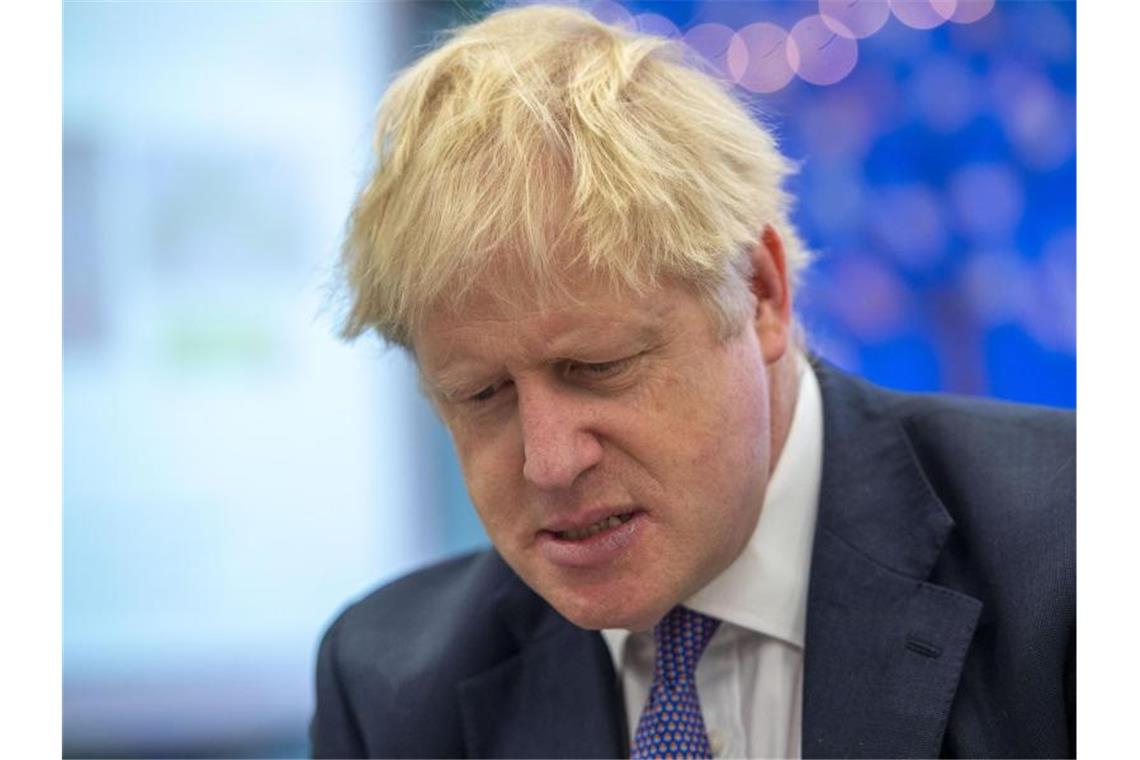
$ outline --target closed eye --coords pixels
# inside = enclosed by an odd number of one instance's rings
[[[477,402],[488,400],[492,397],[497,389],[495,386],[488,386],[488,387],[470,397],[468,400]]]
[[[615,360],[602,362],[586,362],[567,360],[561,363],[561,373],[567,381],[601,381],[615,379],[623,374],[641,355],[641,353]],[[495,398],[506,388],[512,384],[511,379],[487,386],[476,393],[463,398],[465,402],[475,404],[484,404]]]
[[[507,382],[503,382],[488,386],[476,393],[468,397],[466,401],[478,403],[490,401],[502,388]]]
[[[587,363],[580,365],[579,370],[592,374],[605,374],[619,369],[629,361],[627,359],[597,363]]]
[[[616,376],[631,365],[637,355],[615,360],[603,362],[584,362],[570,361],[565,364],[564,374],[569,377],[576,375],[594,379],[602,379]]]

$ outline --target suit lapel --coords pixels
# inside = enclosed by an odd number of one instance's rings
[[[937,757],[963,662],[981,609],[980,601],[926,581],[954,523],[929,485],[888,394],[815,363],[824,403],[824,468],[811,569],[806,628],[802,749],[804,757]]]
[[[609,651],[600,634],[573,626],[519,583],[503,604],[504,618],[520,641],[520,652],[489,669],[460,683],[458,689],[467,755],[473,757],[619,757],[628,753],[625,727],[622,720],[624,709]]]

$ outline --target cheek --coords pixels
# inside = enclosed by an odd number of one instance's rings
[[[725,355],[726,361],[699,394],[697,404],[688,414],[689,419],[702,421],[700,425],[691,424],[690,453],[694,466],[689,472],[699,499],[706,502],[699,507],[704,514],[717,513],[724,519],[714,521],[729,531],[741,530],[758,512],[762,501],[768,470],[769,440],[769,412],[766,379],[761,362],[754,361],[746,345]]]
[[[766,463],[769,417],[766,381],[762,363],[752,360],[752,353],[743,347],[723,354],[723,361],[692,382],[686,394],[688,402],[677,415],[683,442],[686,438],[696,455],[696,463],[718,473],[737,468],[752,468]],[[737,475],[721,482],[731,482],[741,478]]]
[[[516,490],[521,479],[522,465],[513,452],[515,447],[502,437],[482,431],[452,427],[452,438],[470,499],[489,534],[493,536],[510,520],[512,505],[519,504],[519,499]]]

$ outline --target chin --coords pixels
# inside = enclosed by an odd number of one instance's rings
[[[621,594],[606,594],[600,599],[590,594],[570,593],[543,595],[560,614],[576,626],[590,630],[613,629],[625,629],[633,631],[649,630],[668,612],[672,604],[652,603],[648,599],[635,604],[620,600]]]

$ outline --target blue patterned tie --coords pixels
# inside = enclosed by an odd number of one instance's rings
[[[631,755],[632,760],[642,760],[650,758],[712,758],[711,748],[702,716],[696,687],[695,672],[698,660],[721,621],[677,605],[654,628],[656,651],[653,680],[647,702],[642,712],[635,735]]]

